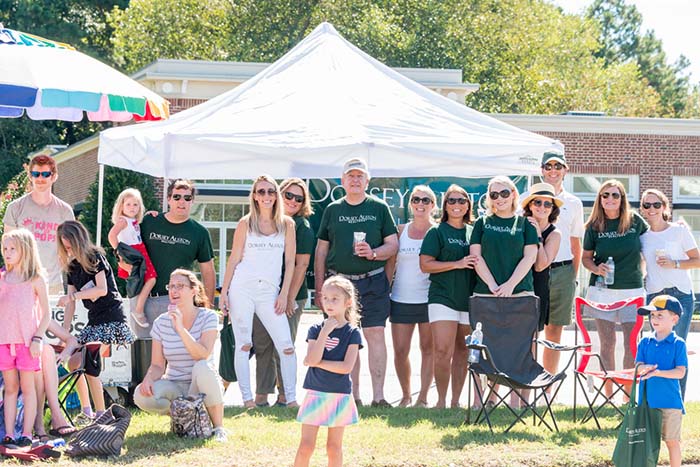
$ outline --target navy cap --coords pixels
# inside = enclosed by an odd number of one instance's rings
[[[660,295],[652,299],[649,305],[641,307],[637,311],[639,315],[649,315],[653,311],[667,310],[681,316],[683,311],[682,305],[680,303],[677,299],[669,295]]]

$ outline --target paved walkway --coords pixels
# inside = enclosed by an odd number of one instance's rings
[[[686,401],[700,401],[700,333],[691,332],[688,341],[688,347],[690,351],[694,350],[697,354],[689,356],[689,378],[686,393]],[[401,398],[401,391],[393,365],[393,351],[389,327],[387,327],[386,338],[388,350],[388,364],[385,388],[385,398],[392,403],[397,403]],[[321,314],[305,313],[302,317],[297,338],[297,350],[300,363],[306,351],[305,344],[305,338],[308,328],[322,319]],[[416,330],[412,344],[412,348],[410,356],[412,368],[411,383],[412,391],[417,394],[420,382],[420,352],[418,346],[418,336]],[[362,362],[360,381],[360,389],[362,400],[368,403],[372,398],[371,385],[367,360],[367,352],[366,348],[360,351]],[[568,405],[573,405],[573,386],[574,380],[573,373],[570,373],[559,392],[558,402]],[[225,405],[242,405],[239,388],[235,383],[228,388],[225,398]],[[300,400],[305,392],[301,388],[307,368],[299,363],[297,372],[298,394]],[[573,344],[575,332],[573,331],[564,331],[563,338],[564,342]],[[434,385],[429,392],[428,402],[432,405],[437,401],[437,393]],[[255,363],[253,358],[251,362],[251,380],[254,387],[255,381]],[[462,395],[461,403],[466,406],[467,402],[466,384]],[[621,361],[622,347],[618,341],[616,352],[618,356],[618,361]],[[274,397],[270,395],[270,402],[274,402]],[[217,350],[214,355],[219,355]],[[582,398],[579,391],[578,397]]]

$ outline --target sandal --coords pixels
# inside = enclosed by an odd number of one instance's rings
[[[36,435],[36,439],[38,439],[40,444],[45,444],[50,441],[53,437],[45,433],[40,435],[38,434]]]
[[[418,399],[413,405],[414,408],[428,408],[428,403],[429,402]]]
[[[135,311],[130,313],[135,323],[139,326],[143,328],[147,328],[150,326],[144,313],[137,314]]]
[[[49,431],[49,435],[56,437],[60,437],[65,438],[71,436],[76,433],[78,429],[74,427],[69,425],[65,425],[57,428],[51,428]]]

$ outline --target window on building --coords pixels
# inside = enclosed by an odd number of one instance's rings
[[[700,244],[700,210],[673,210],[673,221],[683,220],[690,228],[697,243]],[[693,285],[693,290],[695,293],[700,292],[700,269],[691,269],[689,271]]]
[[[623,185],[628,196],[629,201],[639,201],[639,176],[635,175],[595,174],[569,174],[564,180],[564,186],[566,190],[574,194],[584,201],[594,201],[598,191],[603,182],[613,178],[619,180]]]
[[[214,252],[214,263],[217,276],[217,286],[223,282],[226,264],[231,251],[234,232],[239,220],[248,212],[248,200],[244,198],[227,198],[225,202],[203,196],[197,198],[191,212],[191,218],[202,224],[209,231]]]
[[[675,203],[682,202],[691,202],[700,203],[700,177],[688,176],[677,176],[673,178],[673,199]]]

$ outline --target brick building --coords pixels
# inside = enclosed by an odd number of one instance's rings
[[[700,120],[628,118],[582,115],[523,115],[495,114],[494,117],[512,125],[559,140],[564,144],[571,171],[566,181],[567,189],[581,197],[588,212],[600,182],[608,178],[618,178],[625,184],[631,202],[637,207],[642,190],[654,187],[662,190],[672,199],[675,218],[683,217],[693,230],[696,238],[700,238]],[[268,64],[166,60],[158,60],[135,74],[134,78],[171,101],[171,114],[184,110],[235,87],[265,68]],[[246,209],[248,185],[245,180],[199,180],[200,194],[193,215],[209,228],[217,255],[217,271],[222,278],[225,260],[218,258],[230,249],[233,230]],[[60,176],[55,186],[56,194],[79,210],[97,173],[97,155],[98,139],[96,135],[55,154]],[[463,102],[466,95],[477,90],[479,85],[462,83],[461,70],[395,69],[403,74],[451,99]],[[162,195],[163,180],[158,180],[157,187]],[[696,272],[695,282],[700,286],[700,273]]]

